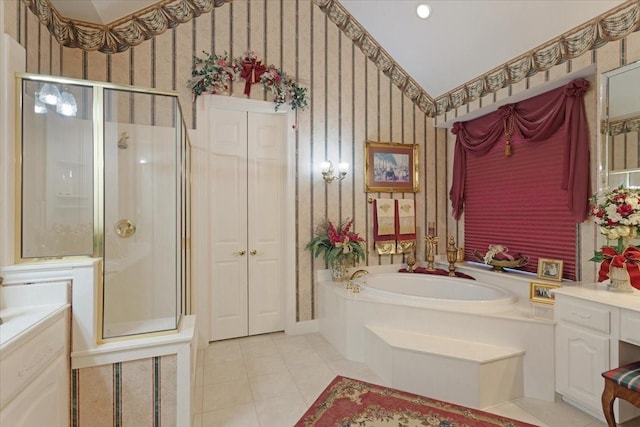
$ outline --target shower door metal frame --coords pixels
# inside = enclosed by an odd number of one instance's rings
[[[191,259],[190,255],[191,217],[190,203],[191,199],[191,144],[182,109],[177,92],[95,81],[26,73],[16,73],[15,132],[15,189],[15,249],[14,258],[17,263],[33,263],[53,260],[70,260],[88,258],[104,258],[105,215],[104,208],[105,189],[104,184],[104,123],[105,119],[104,92],[109,89],[149,95],[160,95],[175,98],[174,121],[177,141],[180,141],[176,161],[177,197],[179,201],[176,207],[176,219],[179,223],[176,239],[176,285],[177,298],[176,305],[180,315],[175,330],[144,333],[128,336],[103,339],[103,315],[104,269],[100,277],[98,288],[99,300],[96,305],[99,311],[96,335],[99,343],[117,341],[146,336],[161,335],[176,332],[182,315],[191,315]],[[23,229],[22,210],[22,198],[23,152],[22,148],[23,92],[22,82],[26,80],[38,82],[89,87],[92,88],[93,156],[93,250],[92,255],[40,257],[22,258],[22,233]]]

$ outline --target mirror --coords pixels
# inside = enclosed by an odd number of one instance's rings
[[[602,129],[604,145],[604,153],[602,165],[604,174],[604,185],[613,188],[622,185],[629,187],[640,188],[640,87],[640,62],[636,62],[603,74],[602,88],[603,98],[603,108]]]

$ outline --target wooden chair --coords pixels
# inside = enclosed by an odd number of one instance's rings
[[[604,390],[602,396],[602,407],[607,423],[609,427],[616,427],[616,423],[613,408],[613,403],[616,398],[620,398],[625,400],[640,408],[640,360],[602,373],[605,380]]]

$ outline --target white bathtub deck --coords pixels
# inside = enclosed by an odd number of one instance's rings
[[[375,373],[393,387],[448,401],[455,400],[463,405],[479,408],[491,407],[523,397],[523,350],[500,346],[385,328],[365,326],[365,363],[372,368]]]
[[[528,296],[529,282],[522,278],[511,283],[509,275],[488,274],[488,279],[496,277],[502,281],[499,285],[481,277],[482,271],[475,277],[481,281],[509,289],[513,288],[518,298],[506,311],[484,313],[459,310],[446,304],[439,306],[426,306],[415,299],[409,298],[404,301],[384,296],[349,292],[344,285],[321,279],[317,284],[319,331],[347,359],[365,363],[367,355],[365,326],[397,330],[410,334],[421,334],[470,343],[477,343],[523,351],[522,364],[524,383],[524,396],[552,402],[555,397],[554,370],[548,368],[554,366],[554,322],[550,320],[533,318],[530,311]],[[383,266],[380,270],[384,273],[393,272],[394,266]],[[370,268],[370,275],[378,272],[376,268]]]

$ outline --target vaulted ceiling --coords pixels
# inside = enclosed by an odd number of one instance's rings
[[[339,0],[345,7],[428,94],[435,98],[523,53],[532,49],[622,3],[618,0],[600,1],[550,0],[516,1],[440,0],[413,1],[409,0]],[[431,8],[431,15],[426,19],[420,19],[416,13],[416,5],[427,2]]]
[[[396,64],[395,71],[413,80],[427,100],[423,110],[434,109],[433,100],[535,48],[587,22],[624,2],[623,0],[492,0],[309,0],[320,6],[334,21],[341,20],[346,25],[344,17],[336,17],[336,11],[349,15],[350,23],[359,24],[377,45],[379,51],[385,51]],[[178,2],[191,8],[180,8],[180,12],[193,17],[233,0],[38,0],[40,3],[50,1],[62,17],[90,23],[97,28],[117,22],[140,11],[163,7],[165,11],[156,15],[163,19],[176,11],[170,8]],[[416,6],[421,3],[429,3],[432,12],[428,19],[420,19],[416,13]],[[151,23],[161,29],[173,24],[169,18],[169,22]],[[114,40],[110,49],[122,48]],[[174,25],[184,17],[178,17]],[[436,108],[449,108],[445,105]]]

